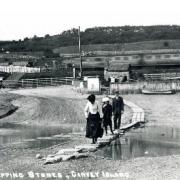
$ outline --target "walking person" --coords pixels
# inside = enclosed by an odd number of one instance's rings
[[[105,130],[107,136],[107,128],[109,125],[111,133],[114,134],[112,128],[112,106],[109,102],[109,98],[107,97],[106,97],[102,99],[103,104],[102,108],[103,118],[103,123]]]
[[[115,98],[113,98],[112,103],[112,108],[114,119],[114,129],[119,129],[121,124],[121,116],[124,112],[124,104],[123,99],[120,95],[119,97],[119,93],[117,90],[115,93]]]
[[[88,101],[85,107],[85,116],[87,120],[86,131],[86,137],[88,138],[92,138],[92,144],[95,144],[97,142],[97,138],[100,137],[101,137],[101,131],[100,133],[101,127],[101,121],[99,112],[99,108],[98,101],[97,102],[94,94],[90,94],[92,95],[89,95],[87,99]]]

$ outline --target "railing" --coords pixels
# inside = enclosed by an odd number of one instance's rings
[[[148,74],[144,74],[145,79],[150,80],[162,80],[173,79],[180,78],[180,73],[179,72],[175,72],[173,73],[162,73]]]
[[[112,94],[116,91],[118,91],[123,94],[133,93],[138,94],[136,93],[141,93],[141,90],[144,88],[146,88],[150,90],[156,91],[161,90],[165,90],[174,89],[176,91],[180,91],[180,81],[178,80],[174,81],[155,81],[145,82],[147,81],[142,82],[126,83],[111,83],[110,86],[110,94]]]
[[[72,78],[63,78],[65,79],[59,78],[39,78],[37,79],[22,79],[17,82],[18,81],[12,80],[6,80],[5,83],[3,83],[5,87],[10,88],[18,88],[22,87],[20,88],[33,87],[39,87],[52,86],[67,85],[71,85],[72,83]]]
[[[0,70],[1,72],[14,73],[16,72],[21,73],[39,73],[40,72],[40,68],[36,67],[38,68],[31,67],[21,66],[0,66]]]

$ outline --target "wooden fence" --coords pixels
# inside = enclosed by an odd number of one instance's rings
[[[144,74],[144,76],[146,80],[167,80],[170,79],[168,80],[178,78],[180,77],[180,73],[179,72],[169,73],[165,72],[167,73],[162,73],[148,74]]]
[[[175,80],[177,81],[156,81],[144,82],[126,83],[111,83],[110,86],[110,94],[114,94],[116,90],[117,92],[118,90],[121,94],[136,93],[134,94],[141,93],[142,88],[147,88],[147,89],[156,91],[161,90],[166,90],[173,89],[177,91],[180,91],[180,80]]]
[[[12,80],[6,80],[6,86],[4,87],[9,88],[18,88],[35,87],[39,87],[52,86],[67,85],[71,85],[72,83],[72,78],[63,78],[65,79],[61,78],[38,78],[36,79],[22,79],[18,81]]]
[[[0,70],[1,72],[14,73],[18,72],[19,73],[39,73],[40,72],[40,68],[36,67],[38,68],[31,67],[21,66],[0,66]]]

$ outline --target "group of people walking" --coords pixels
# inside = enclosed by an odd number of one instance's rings
[[[113,131],[114,130],[119,129],[121,124],[121,115],[123,114],[124,110],[124,104],[123,99],[120,95],[119,97],[119,92],[117,91],[114,98],[112,99],[112,103],[110,103],[110,101],[109,97],[104,97],[102,100],[102,118],[100,115],[100,107],[99,103],[96,99],[95,95],[93,94],[89,95],[87,99],[88,101],[85,107],[85,116],[87,121],[86,128],[86,137],[88,138],[92,138],[92,142],[94,145],[97,141],[97,137],[102,137],[103,133],[102,124],[104,128],[107,136],[107,128],[109,125],[111,133],[114,134]],[[112,115],[113,117],[114,124],[114,128],[113,130],[112,123]]]

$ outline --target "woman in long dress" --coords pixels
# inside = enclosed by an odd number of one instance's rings
[[[85,108],[85,116],[87,120],[86,131],[86,137],[88,138],[92,138],[92,142],[94,145],[97,141],[97,138],[102,136],[100,131],[101,125],[101,121],[99,112],[99,108],[98,101],[97,102],[94,94],[90,94],[92,95],[89,95],[87,99],[88,101]]]

